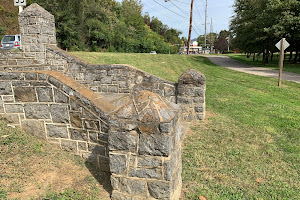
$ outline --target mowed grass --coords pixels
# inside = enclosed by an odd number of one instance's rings
[[[109,199],[109,193],[105,190],[109,187],[109,175],[104,174],[78,156],[73,155],[60,149],[57,145],[50,144],[45,141],[27,133],[22,132],[17,128],[8,127],[6,122],[2,119],[0,121],[0,200],[39,200],[43,199],[52,200],[81,200],[85,199],[90,200]]]
[[[271,59],[270,61],[271,57],[269,57],[269,63],[265,65],[263,65],[262,60],[262,53],[257,59],[257,56],[254,62],[253,59],[253,55],[251,55],[248,59],[246,55],[247,54],[226,54],[226,56],[228,56],[231,58],[244,63],[251,65],[260,67],[264,67],[278,70],[279,68],[278,64],[279,58],[279,54],[274,54],[272,62]],[[300,63],[294,64],[288,60],[290,55],[286,54],[286,58],[284,62],[283,72],[284,71],[291,72],[300,74]]]
[[[207,119],[192,126],[184,141],[183,158],[183,190],[182,199],[198,199],[202,197],[210,199],[300,199],[300,84],[284,81],[282,87],[277,87],[277,80],[233,71],[214,65],[205,58],[197,56],[191,57],[180,55],[162,55],[107,53],[94,53],[74,52],[73,54],[91,63],[98,64],[129,64],[146,71],[171,81],[176,81],[181,74],[188,69],[193,68],[205,74],[207,79],[206,105]]]

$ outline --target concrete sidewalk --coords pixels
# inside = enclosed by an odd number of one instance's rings
[[[226,56],[219,56],[207,55],[206,57],[213,63],[220,66],[237,71],[262,76],[269,77],[278,78],[279,74],[279,70],[274,70],[267,68],[251,66],[232,59]],[[298,83],[300,83],[300,74],[293,73],[289,72],[283,72],[282,79],[282,80],[286,80]]]

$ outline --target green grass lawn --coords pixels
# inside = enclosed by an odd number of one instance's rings
[[[101,64],[126,63],[171,81],[176,81],[180,74],[188,69],[193,68],[205,74],[207,79],[207,120],[194,125],[185,139],[183,154],[183,199],[198,199],[200,195],[210,199],[300,199],[300,88],[300,84],[284,81],[282,87],[277,87],[277,80],[238,72],[216,66],[203,57],[189,57],[181,55],[118,54],[114,53],[92,53],[74,52],[73,54],[95,64]]]
[[[171,81],[176,81],[180,74],[188,69],[193,68],[205,74],[207,79],[207,91],[206,95],[207,109],[207,119],[194,125],[185,138],[183,153],[183,199],[199,199],[199,196],[204,196],[210,199],[300,199],[300,84],[284,81],[282,87],[277,87],[277,80],[233,71],[214,65],[205,58],[197,56],[190,57],[182,55],[119,54],[115,53],[94,53],[74,52],[73,54],[95,64],[106,64],[123,63],[131,65]]]
[[[270,61],[270,57],[269,60],[269,64],[263,65],[262,62],[262,55],[260,55],[259,59],[256,58],[254,62],[252,56],[248,58],[247,58],[246,54],[226,54],[226,56],[228,56],[231,58],[247,64],[260,67],[264,67],[278,70],[278,63],[279,59],[278,54],[274,54],[273,61]],[[285,60],[284,63],[283,71],[291,72],[300,74],[300,64],[292,64],[292,63],[288,61],[289,55],[287,55]]]

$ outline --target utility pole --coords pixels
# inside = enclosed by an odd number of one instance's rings
[[[206,37],[207,23],[207,0],[206,1],[205,14],[205,37],[204,46],[206,49]]]
[[[190,42],[191,33],[192,25],[192,18],[193,8],[193,4],[194,0],[191,0],[191,5],[190,20],[189,32],[188,41],[187,53],[189,56]]]
[[[211,21],[210,32],[210,51],[212,54],[213,50],[213,43],[212,39],[213,31],[212,19],[211,17]]]

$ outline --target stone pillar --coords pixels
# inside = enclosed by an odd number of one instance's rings
[[[178,104],[182,107],[183,113],[183,119],[186,121],[203,120],[205,117],[205,101],[206,83],[206,79],[204,75],[195,70],[191,69],[182,74],[179,78],[178,80],[177,95],[177,104]]]
[[[39,4],[34,3],[24,9],[24,11],[19,14],[18,18],[20,30],[21,38],[21,47],[26,57],[30,57],[34,58],[41,64],[45,64],[46,54],[46,45],[56,45],[56,38],[55,21],[54,16],[47,11],[43,8],[38,5]]]
[[[158,95],[148,91],[140,91],[133,94],[131,99],[126,102],[124,106],[117,110],[110,119],[111,123],[109,135],[109,153],[111,177],[111,182],[113,190],[111,198],[114,200],[125,199],[143,200],[150,199],[154,199],[175,200],[179,199],[181,190],[181,173],[182,169],[181,154],[181,146],[182,138],[180,117],[182,112],[177,105],[169,102]]]

